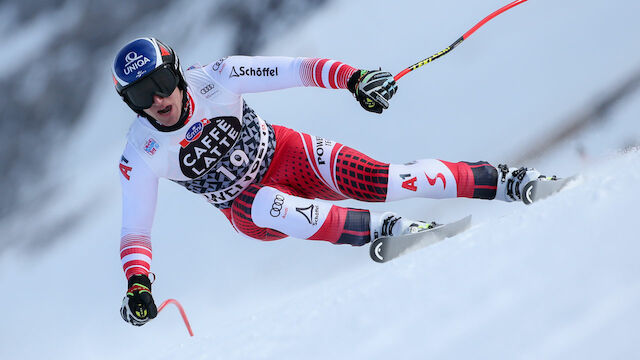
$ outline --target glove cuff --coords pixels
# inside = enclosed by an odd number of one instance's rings
[[[135,284],[141,285],[149,289],[150,292],[151,288],[151,282],[147,275],[136,274],[138,275],[132,275],[128,280],[128,288],[132,288]]]
[[[355,94],[356,90],[356,87],[362,75],[363,71],[364,70],[357,70],[352,74],[347,83],[347,88],[351,93]]]

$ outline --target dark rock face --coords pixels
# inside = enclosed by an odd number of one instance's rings
[[[307,17],[308,13],[328,2],[328,0],[256,0],[252,1],[234,2],[223,3],[218,10],[236,31],[234,54],[252,55],[263,45],[269,41],[269,37],[286,31]]]
[[[73,6],[74,13],[81,14],[79,18],[61,25],[60,30],[35,55],[0,73],[0,165],[2,171],[0,191],[0,220],[22,209],[37,208],[40,200],[50,191],[55,191],[55,185],[47,184],[46,189],[41,184],[46,178],[47,168],[51,167],[49,155],[59,141],[64,141],[62,129],[67,130],[74,127],[85,109],[87,97],[96,81],[105,81],[96,79],[97,74],[109,76],[107,70],[98,68],[108,51],[119,46],[115,42],[132,32],[132,26],[166,14],[171,4],[170,0],[158,0],[151,2],[115,2],[107,0],[70,1],[54,0],[43,2],[36,0],[16,0],[0,4],[0,11],[10,13],[9,25],[0,26],[0,37],[11,38],[12,34],[28,27],[39,20]],[[233,47],[228,54],[256,54],[270,37],[284,31],[288,31],[311,12],[329,0],[248,0],[222,2],[218,4],[207,4],[213,20],[226,24],[236,32]],[[42,189],[42,194],[31,194],[32,202],[19,194],[26,186]],[[0,251],[4,242],[0,239]]]
[[[170,2],[166,0],[133,4],[127,12],[113,12],[111,1],[97,1],[76,2],[76,11],[83,15],[71,25],[61,23],[61,31],[33,56],[8,71],[8,76],[0,78],[0,88],[3,92],[0,102],[0,163],[3,173],[0,189],[0,219],[17,209],[21,200],[16,189],[21,186],[32,186],[42,179],[46,171],[43,154],[49,154],[59,138],[60,129],[68,129],[74,126],[85,106],[86,94],[90,93],[96,78],[90,75],[106,73],[95,68],[102,50],[123,34],[125,27],[121,25],[129,23],[140,13],[152,14],[161,10]],[[12,27],[18,33],[22,27],[29,27],[34,21],[67,7],[69,2],[60,0],[43,2],[28,0],[4,5],[11,6],[14,15]]]

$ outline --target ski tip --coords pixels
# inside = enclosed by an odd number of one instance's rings
[[[465,230],[469,229],[471,226],[472,219],[472,215],[468,215],[454,222],[446,223],[450,225],[457,224],[461,225],[461,228]]]
[[[467,231],[470,227],[471,228],[472,219],[472,215],[469,215],[457,221],[464,225],[463,229]]]

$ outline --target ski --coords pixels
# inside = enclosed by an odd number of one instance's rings
[[[541,199],[543,199],[562,190],[569,182],[575,179],[575,175],[571,177],[559,179],[554,177],[537,179],[527,183],[523,189],[523,195],[522,200],[525,204],[529,205]]]
[[[372,260],[381,263],[387,262],[404,254],[433,244],[458,234],[470,228],[472,215],[470,215],[457,221],[449,223],[437,225],[432,229],[412,234],[388,237],[381,237],[372,242],[370,246],[370,255]]]

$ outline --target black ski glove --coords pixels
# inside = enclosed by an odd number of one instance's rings
[[[120,310],[122,318],[127,322],[135,326],[141,326],[157,316],[157,309],[151,293],[151,283],[149,279],[146,275],[132,275],[128,281],[128,289]]]
[[[356,99],[365,110],[376,113],[380,113],[389,107],[389,101],[397,90],[397,85],[391,73],[378,70],[358,70],[352,75],[348,81],[347,86],[350,92],[353,93]]]

